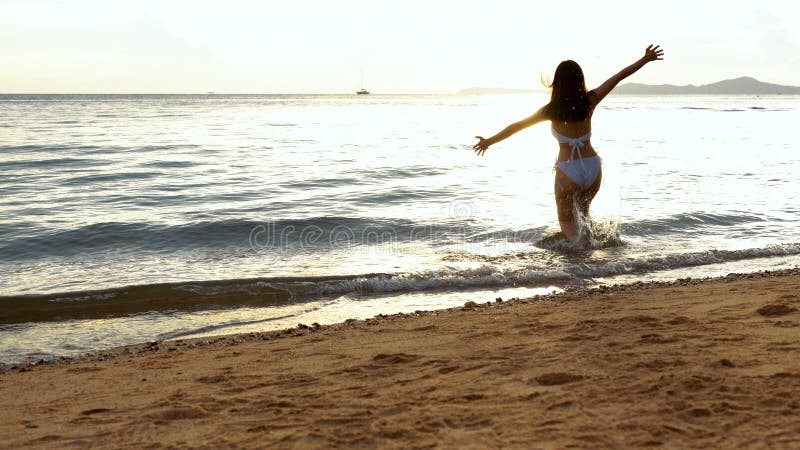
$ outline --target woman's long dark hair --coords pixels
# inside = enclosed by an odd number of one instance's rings
[[[584,75],[580,66],[575,61],[565,60],[558,65],[552,82],[549,86],[552,90],[550,103],[548,105],[549,116],[552,121],[569,122],[583,121],[588,117],[590,108],[589,94],[586,90]]]

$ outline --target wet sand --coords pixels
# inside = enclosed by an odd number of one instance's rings
[[[241,448],[329,448],[333,447],[460,448],[749,447],[798,448],[800,436],[800,270],[729,276],[721,279],[635,285],[479,305],[434,312],[380,317],[330,326],[298,327],[287,331],[185,341],[152,343],[108,351],[77,360],[17,367],[0,375],[0,448],[41,447],[157,448],[162,447]]]

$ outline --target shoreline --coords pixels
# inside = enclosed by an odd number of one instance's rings
[[[361,319],[351,318],[341,322],[329,324],[312,323],[308,324],[299,323],[296,327],[259,332],[225,334],[196,338],[149,341],[97,350],[76,356],[57,356],[22,363],[0,364],[0,374],[12,371],[25,371],[34,367],[49,366],[77,363],[87,361],[103,361],[124,355],[149,353],[168,343],[170,348],[183,351],[214,344],[218,346],[229,346],[251,341],[268,340],[297,336],[325,329],[353,328],[359,326],[417,317],[444,314],[451,312],[465,310],[465,305],[447,308],[420,310],[410,313],[379,314],[373,317]],[[694,278],[690,277],[664,281],[639,281],[592,287],[569,285],[547,294],[524,298],[497,299],[493,302],[474,303],[470,308],[479,308],[489,306],[499,307],[511,305],[515,303],[527,304],[533,302],[559,300],[573,298],[587,298],[619,292],[642,291],[653,289],[746,279],[756,279],[800,275],[800,267],[776,270],[763,270],[747,273],[730,273],[724,276]]]
[[[0,374],[0,435],[8,436],[7,448],[26,446],[61,447],[65,444],[112,447],[160,444],[183,446],[351,447],[355,446],[427,447],[431,445],[485,447],[577,446],[582,447],[647,446],[787,446],[800,444],[800,344],[800,268],[709,278],[626,284],[478,304],[470,302],[459,308],[387,315],[329,325],[310,324],[279,331],[138,344],[51,362],[10,367]]]

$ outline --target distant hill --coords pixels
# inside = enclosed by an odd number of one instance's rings
[[[800,95],[800,87],[794,86],[786,86],[761,82],[751,77],[741,77],[735,79],[725,80],[714,83],[697,86],[693,85],[680,86],[668,84],[658,85],[651,85],[635,83],[623,84],[614,89],[613,94],[622,95],[728,95]]]

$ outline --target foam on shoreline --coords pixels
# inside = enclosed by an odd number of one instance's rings
[[[169,352],[184,351],[200,347],[213,346],[217,347],[235,345],[252,341],[270,340],[305,335],[321,330],[334,330],[388,322],[414,317],[433,316],[471,309],[490,308],[502,308],[520,304],[549,301],[560,301],[594,297],[622,292],[640,291],[657,288],[693,286],[721,281],[725,282],[800,275],[800,267],[773,271],[768,270],[749,273],[731,273],[722,277],[685,278],[668,281],[653,281],[606,285],[590,288],[578,285],[570,286],[563,291],[523,298],[500,299],[493,302],[479,303],[467,302],[467,306],[432,310],[420,310],[410,313],[380,314],[374,317],[365,319],[348,319],[344,322],[332,324],[299,324],[295,327],[281,330],[223,335],[199,338],[153,341],[91,352],[83,356],[42,359],[21,364],[0,364],[0,373],[13,370],[24,371],[37,366],[68,364],[90,361],[102,361],[119,357],[140,354],[147,354],[165,349]]]

